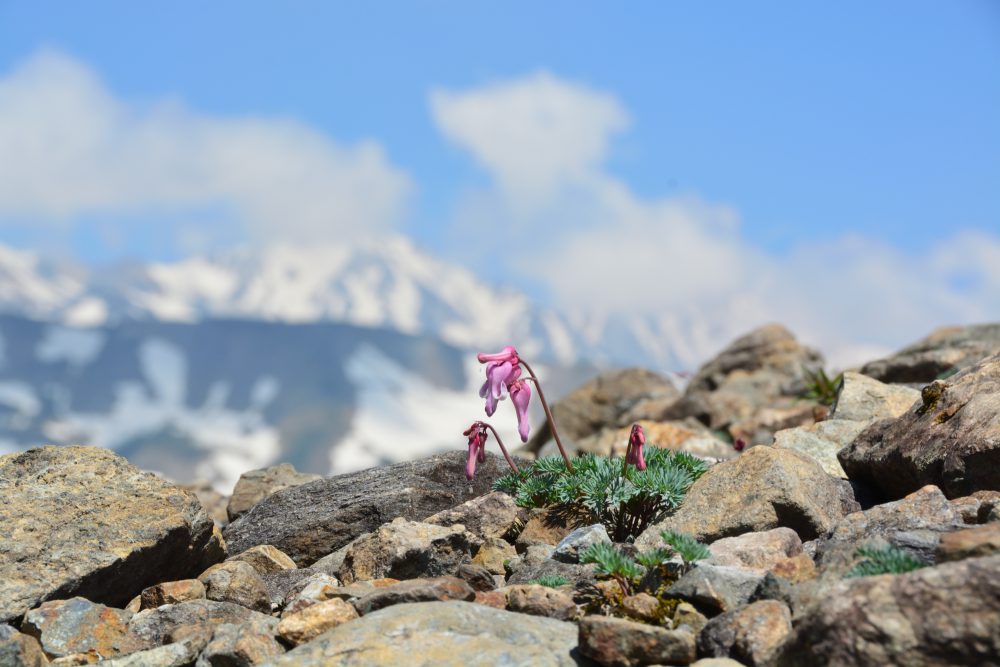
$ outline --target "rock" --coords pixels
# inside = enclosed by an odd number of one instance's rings
[[[920,397],[920,392],[907,386],[886,384],[861,373],[847,371],[843,373],[843,380],[831,412],[830,419],[856,421],[868,423],[882,419],[899,417],[908,411]]]
[[[128,624],[129,632],[138,637],[148,645],[159,645],[181,640],[193,630],[211,633],[215,626],[225,623],[237,625],[255,619],[269,617],[236,604],[206,600],[193,600],[142,611],[133,615]]]
[[[452,576],[413,579],[375,590],[354,602],[354,607],[360,614],[365,615],[389,606],[405,603],[456,600],[471,601],[475,599],[475,591],[467,582]]]
[[[477,564],[470,563],[462,565],[458,568],[457,577],[467,582],[476,592],[494,590],[496,586],[493,576],[485,567]]]
[[[683,625],[687,626],[696,634],[702,630],[709,620],[692,605],[686,602],[681,602],[676,607],[673,618],[674,627],[678,628]]]
[[[843,420],[826,420],[809,426],[793,428],[779,431],[774,435],[774,448],[792,450],[812,458],[831,476],[846,479],[847,475],[844,471],[837,457],[839,451],[852,442],[867,426],[866,422]]]
[[[213,524],[193,495],[152,474],[142,472],[111,451],[95,447],[49,446],[0,457],[0,525],[4,525],[4,537],[0,542],[0,622],[12,621],[46,600],[74,595],[121,607],[143,589],[159,581],[183,578],[195,574],[212,534]]]
[[[353,605],[339,598],[335,598],[315,604],[293,614],[283,617],[277,627],[278,634],[291,646],[296,646],[311,641],[324,632],[359,617]]]
[[[577,528],[558,543],[551,555],[553,559],[569,563],[579,563],[579,557],[581,553],[593,545],[598,543],[613,544],[605,528],[601,523]]]
[[[374,533],[357,541],[348,551],[340,571],[340,580],[346,583],[383,577],[405,579],[423,576],[454,575],[460,565],[471,560],[472,553],[478,546],[477,539],[460,525],[445,527],[397,518],[390,523],[382,526]]]
[[[687,601],[702,609],[712,613],[725,612],[746,604],[759,586],[764,577],[764,573],[739,567],[721,566],[698,564],[667,589],[667,595]]]
[[[581,654],[594,660],[602,665],[627,667],[657,663],[683,665],[693,662],[696,656],[695,635],[686,628],[671,630],[617,618],[598,616],[588,616],[581,621],[579,627],[579,645]]]
[[[493,574],[502,576],[506,571],[505,563],[518,556],[515,547],[504,540],[497,538],[487,538],[477,551],[471,562],[481,565]]]
[[[508,610],[536,616],[542,616],[567,621],[575,619],[579,613],[578,609],[571,596],[562,591],[544,586],[531,584],[509,586],[503,589],[506,595],[506,606]]]
[[[426,523],[443,526],[463,525],[466,530],[481,540],[492,538],[501,538],[511,531],[523,510],[517,506],[510,496],[501,492],[493,492],[468,501],[456,507],[436,513],[422,521]]]
[[[502,457],[487,452],[486,461],[478,466],[476,478],[470,483],[465,480],[465,450],[324,479],[277,492],[257,504],[254,510],[228,526],[224,532],[230,553],[235,554],[259,544],[271,544],[289,556],[300,566],[307,566],[338,549],[362,534],[376,531],[381,525],[398,517],[419,520],[490,492],[493,481],[509,470]]]
[[[483,592],[479,591],[476,592],[474,602],[480,604],[502,610],[506,610],[507,600],[505,592],[497,590]]]
[[[279,607],[283,609],[281,616],[284,617],[301,611],[315,604],[335,598],[343,598],[345,593],[337,580],[325,574],[318,573],[300,582],[289,590]]]
[[[984,360],[945,381],[937,381],[923,388],[921,402],[918,407],[893,420],[882,420],[871,425],[837,456],[849,478],[874,486],[892,500],[928,484],[939,486],[951,498],[969,495],[978,490],[1000,490],[1000,353]]]
[[[101,667],[188,667],[195,662],[200,652],[204,648],[205,642],[187,640],[136,652],[122,657],[100,662]]]
[[[0,665],[7,667],[45,667],[49,662],[42,650],[36,638],[19,632],[9,625],[0,624]]]
[[[996,662],[1000,647],[1000,555],[983,558],[973,558],[901,574],[853,578],[842,581],[797,619],[792,637],[781,649],[778,665],[856,665],[863,666],[906,665],[910,666],[990,664]]]
[[[681,506],[673,515],[645,530],[635,542],[640,551],[646,551],[663,545],[659,532],[669,530],[691,534],[701,541],[711,541],[748,532],[758,532],[784,526],[795,530],[802,539],[811,539],[828,531],[846,512],[859,509],[847,484],[830,476],[813,459],[793,451],[762,446],[752,448],[736,459],[719,463],[708,470],[689,490]]]
[[[242,474],[236,484],[231,497],[228,502],[227,511],[229,521],[234,521],[244,514],[252,507],[271,495],[284,489],[298,486],[322,479],[322,475],[298,472],[290,463],[283,463],[267,468],[249,471]]]
[[[927,337],[909,346],[887,358],[869,362],[862,367],[861,372],[882,382],[926,384],[944,376],[969,367],[992,355],[1000,353],[1000,324],[983,324],[979,325],[944,327],[936,330]]]
[[[679,397],[679,392],[670,380],[644,369],[633,368],[606,372],[596,377],[553,404],[552,411],[559,428],[560,437],[565,441],[578,441],[607,427],[623,426],[637,417],[632,411],[640,402],[654,401],[657,405],[667,406]],[[547,420],[526,445],[527,450],[537,453],[552,436]]]
[[[748,419],[765,407],[792,407],[792,401],[786,401],[789,405],[781,405],[781,397],[793,397],[804,390],[804,369],[816,370],[822,366],[822,357],[818,352],[800,344],[788,330],[776,323],[759,328],[737,339],[718,355],[703,366],[687,385],[683,398],[670,407],[660,418],[671,419],[695,417],[713,429],[722,429],[733,423]]]
[[[257,545],[228,559],[229,562],[240,561],[248,563],[261,575],[268,574],[276,571],[297,569],[295,562],[285,554],[271,545]]]
[[[539,544],[555,546],[582,524],[583,517],[572,517],[565,514],[544,508],[531,510],[524,526],[517,538],[515,545],[519,552],[523,552],[528,546]]]
[[[711,557],[705,562],[715,565],[734,566],[766,571],[788,558],[802,554],[802,542],[793,529],[781,527],[767,531],[748,533],[735,537],[719,539],[710,545]]]
[[[108,607],[78,597],[67,600],[55,600],[46,602],[26,614],[22,626],[24,632],[37,638],[44,652],[51,657],[59,657],[79,653],[89,653],[100,658],[107,658],[130,653],[150,647],[145,641],[129,632],[128,623],[132,616],[130,612]]]
[[[297,591],[301,590],[311,578],[322,573],[310,568],[302,568],[293,570],[282,570],[262,575],[261,578],[264,583],[272,609],[283,609],[285,599],[293,589]],[[329,578],[335,585],[339,583],[334,577]]]
[[[1000,523],[994,522],[984,525],[944,534],[941,537],[937,547],[936,558],[937,562],[953,561],[976,557],[989,556],[1000,553]]]
[[[177,485],[196,496],[210,518],[220,527],[229,523],[227,511],[228,498],[220,493],[206,480],[197,480],[190,483]]]
[[[251,620],[238,625],[225,623],[216,626],[211,639],[202,651],[194,667],[215,667],[246,666],[262,664],[270,659],[284,654],[285,648],[276,640],[278,620],[270,617],[256,617]]]
[[[797,555],[782,559],[773,564],[769,569],[768,572],[788,581],[794,584],[802,583],[812,579],[816,576],[816,567],[813,559],[808,554],[802,553]]]
[[[572,623],[503,611],[468,602],[448,601],[397,605],[377,611],[327,632],[316,639],[289,652],[271,663],[271,667],[321,667],[338,664],[349,664],[353,667],[372,667],[384,665],[407,665],[411,667],[438,667],[446,665],[493,666],[570,666],[578,664],[575,654],[578,630]]]
[[[167,604],[174,604],[190,600],[206,598],[206,590],[204,584],[196,579],[187,579],[178,581],[166,582],[144,589],[140,596],[140,610],[154,608]]]
[[[727,430],[733,442],[741,439],[750,446],[773,445],[776,432],[784,430],[808,427],[825,417],[827,412],[825,407],[812,402],[795,401],[790,405],[781,405],[791,399],[775,399],[780,407],[761,408],[748,417],[730,424]]]
[[[787,606],[773,599],[753,603],[745,607],[725,613],[712,619],[699,634],[697,643],[698,655],[733,658],[750,667],[757,667],[773,664],[777,652],[792,630],[791,615]]]
[[[691,663],[691,667],[746,667],[741,663],[728,658],[703,658]]]
[[[621,604],[621,611],[626,615],[634,619],[647,623],[651,623],[655,624],[659,619],[661,612],[661,606],[659,601],[656,597],[644,592],[634,594],[624,597]]]
[[[583,585],[596,583],[596,564],[575,564],[560,562],[549,557],[552,553],[552,548],[545,545],[533,545],[521,556],[511,560],[509,564],[510,574],[507,583],[511,585],[520,584],[528,584],[545,577],[560,576],[565,578],[573,588]]]
[[[879,538],[899,548],[906,549],[926,562],[932,562],[938,539],[941,534],[965,527],[961,517],[937,487],[928,486],[900,500],[876,506],[868,510],[851,513],[840,520],[829,534],[820,540],[817,546],[817,559],[825,570],[835,570],[838,576],[844,574],[853,565],[855,548]],[[918,548],[913,539],[923,533],[928,541],[924,548]]]
[[[248,563],[240,561],[227,561],[213,566],[200,575],[198,579],[205,587],[207,599],[222,602],[231,602],[258,611],[266,613],[270,611],[270,601],[266,586],[257,571]]]

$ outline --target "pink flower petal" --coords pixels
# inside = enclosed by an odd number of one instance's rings
[[[510,391],[511,399],[514,405],[518,421],[518,429],[522,442],[527,442],[530,430],[528,411],[531,395],[531,390],[529,385],[524,381],[518,381],[512,385]]]
[[[516,349],[512,346],[505,346],[500,352],[492,354],[486,353],[478,353],[477,358],[480,363],[484,363],[492,361],[502,361],[514,363],[518,356]]]

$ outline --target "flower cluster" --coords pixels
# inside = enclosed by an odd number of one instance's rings
[[[528,418],[528,409],[531,397],[531,389],[526,380],[521,378],[522,371],[521,361],[514,346],[506,346],[498,353],[493,354],[479,353],[478,362],[486,364],[486,379],[479,393],[480,397],[486,399],[486,414],[491,417],[495,412],[499,401],[509,395],[514,406],[518,422],[518,429],[522,442],[527,442],[530,429]]]

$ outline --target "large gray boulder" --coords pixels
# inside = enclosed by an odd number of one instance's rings
[[[335,628],[267,664],[271,667],[325,667],[329,665],[349,665],[356,667],[391,665],[407,665],[413,667],[438,667],[452,665],[467,667],[503,665],[507,667],[566,667],[580,663],[576,651],[578,630],[573,623],[501,610],[465,601],[403,603],[382,609]]]
[[[831,665],[882,667],[886,665],[906,665],[912,667],[951,665],[987,665],[1000,663],[1000,555],[983,558],[975,558],[918,570],[903,575],[885,575],[847,579],[837,585],[796,621],[793,636],[781,649],[778,665],[789,666],[807,665],[820,667]]]
[[[199,572],[212,538],[213,523],[193,494],[152,474],[143,472],[107,449],[76,446],[49,446],[0,457],[0,523],[4,535],[0,542],[0,622],[15,620],[45,600],[77,596],[121,607],[148,586],[163,581],[183,579]]]
[[[270,467],[244,472],[240,477],[227,504],[226,511],[229,521],[233,521],[240,517],[253,506],[268,496],[278,491],[322,479],[321,475],[299,472],[289,463],[281,463]]]
[[[928,484],[937,485],[950,498],[965,496],[981,490],[1000,490],[1000,354],[996,354],[946,380],[938,380],[923,388],[921,401],[899,418],[875,422],[837,455],[849,478],[870,484],[891,499],[899,498]]]
[[[937,329],[925,338],[886,358],[869,362],[862,367],[861,372],[883,382],[924,384],[971,366],[991,355],[1000,353],[1000,323],[965,326],[953,326]]]
[[[264,499],[224,531],[229,553],[234,555],[259,544],[271,544],[292,558],[300,567],[307,566],[338,549],[364,533],[374,532],[382,525],[398,517],[419,520],[489,492],[495,479],[509,470],[503,457],[488,453],[485,463],[478,465],[475,479],[470,483],[465,476],[466,451],[455,451],[414,461],[327,478],[280,491]]]

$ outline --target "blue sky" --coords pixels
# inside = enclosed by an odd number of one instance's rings
[[[354,177],[343,189],[390,202],[381,208],[358,202],[348,212],[376,231],[404,232],[436,254],[462,261],[490,280],[521,286],[542,298],[580,300],[573,281],[528,264],[568,243],[567,257],[583,263],[607,239],[650,236],[669,244],[718,245],[702,258],[712,273],[783,264],[754,297],[762,301],[792,273],[829,263],[852,267],[861,294],[873,259],[884,258],[888,268],[929,262],[953,291],[941,296],[940,318],[973,319],[1000,310],[1000,277],[990,269],[1000,234],[1000,4],[985,1],[783,2],[516,2],[280,3],[274,2],[68,3],[0,1],[0,80],[48,53],[80,70],[61,78],[42,66],[22,76],[10,96],[32,92],[31,75],[58,84],[91,73],[101,94],[136,118],[180,108],[187,128],[255,122],[292,124],[334,152],[344,149]],[[175,229],[179,218],[212,230],[196,242],[212,249],[254,238],[270,242],[281,235],[244,221],[273,205],[223,184],[220,195],[186,196],[173,203],[163,192],[120,200],[77,198],[57,209],[21,200],[5,207],[0,189],[0,242],[30,248],[56,247],[85,261],[177,257],[193,244]],[[494,123],[515,123],[517,99],[544,97],[554,106],[532,106],[525,123],[538,123],[551,113],[560,127],[580,128],[538,148],[541,155],[563,155],[584,144],[577,159],[535,173],[531,141],[516,156],[489,141]],[[739,300],[734,285],[712,278],[697,298]],[[491,258],[487,247],[501,231],[520,257]],[[552,185],[532,195],[512,180],[525,170]],[[914,301],[907,323],[935,319]],[[474,100],[485,100],[502,116],[476,115]],[[797,295],[773,315],[792,313],[808,296]],[[309,137],[277,141],[303,154]],[[349,233],[350,223],[335,223],[332,240]],[[838,285],[817,278],[810,290],[838,289]],[[958,258],[972,247],[982,256],[970,263]],[[509,137],[545,137],[513,127]],[[361,158],[359,146],[371,146],[379,155]],[[328,214],[337,218],[338,199],[331,197]],[[644,281],[685,279],[657,274]],[[251,198],[233,208],[226,198]],[[900,300],[902,287],[882,299]],[[584,280],[588,295],[601,291]]]

